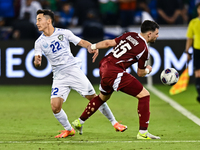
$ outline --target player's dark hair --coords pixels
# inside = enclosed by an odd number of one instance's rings
[[[54,22],[54,15],[53,11],[46,9],[42,9],[44,10],[39,10],[37,11],[37,15],[40,14],[46,15],[50,17],[52,21],[52,25]]]
[[[144,33],[148,32],[149,31],[156,31],[154,30],[159,29],[159,25],[155,22],[150,20],[146,20],[142,23],[141,28],[141,32]]]

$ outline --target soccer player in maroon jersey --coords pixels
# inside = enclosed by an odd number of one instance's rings
[[[138,62],[137,76],[143,77],[148,74],[152,71],[152,67],[146,64],[150,56],[147,43],[154,43],[158,37],[159,31],[159,25],[155,22],[147,20],[142,23],[141,28],[141,33],[128,32],[112,40],[105,40],[92,45],[91,45],[90,49],[91,53],[99,49],[104,49],[110,47],[114,47],[112,51],[106,56],[101,60],[99,65],[101,81],[99,89],[100,89],[100,94],[91,100],[88,104],[86,108],[80,117],[71,124],[78,130],[82,127],[83,123],[93,114],[96,112],[101,105],[109,99],[113,91],[121,91],[127,94],[138,98],[138,103],[139,127],[139,131],[137,135],[137,139],[160,139],[160,137],[150,134],[147,129],[149,124],[150,113],[149,108],[150,94],[136,78],[130,74],[126,72],[126,69],[136,62]],[[96,57],[93,57],[93,61],[95,61]]]

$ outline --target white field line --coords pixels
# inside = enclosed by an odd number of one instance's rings
[[[146,87],[157,96],[161,99],[167,103],[168,103],[175,109],[188,118],[198,125],[200,126],[200,118],[198,118],[198,117],[194,115],[186,109],[180,105],[172,99],[167,96],[152,86],[148,86],[148,84]]]
[[[182,141],[168,141],[154,140],[150,140],[146,141],[142,140],[137,140],[135,141],[0,141],[0,144],[27,144],[31,143],[36,144],[57,144],[61,143],[65,144],[66,143],[70,144],[70,143],[74,144],[79,143],[200,143],[200,140],[196,140]]]

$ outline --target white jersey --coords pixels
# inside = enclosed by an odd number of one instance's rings
[[[38,55],[42,56],[42,52],[43,52],[49,61],[52,67],[52,70],[54,74],[60,70],[67,67],[81,62],[82,61],[78,58],[74,57],[72,53],[71,54],[70,43],[68,42],[72,42],[75,45],[77,45],[81,40],[82,39],[76,36],[69,30],[65,29],[55,28],[54,33],[50,36],[48,37],[43,34],[35,41],[35,55]]]

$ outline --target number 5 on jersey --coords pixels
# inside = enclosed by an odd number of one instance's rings
[[[116,58],[119,58],[120,57],[128,51],[126,50],[130,50],[131,48],[130,44],[124,41],[121,41],[119,45],[120,46],[115,47],[117,48],[112,50],[114,51],[111,52],[113,52],[113,56]]]

